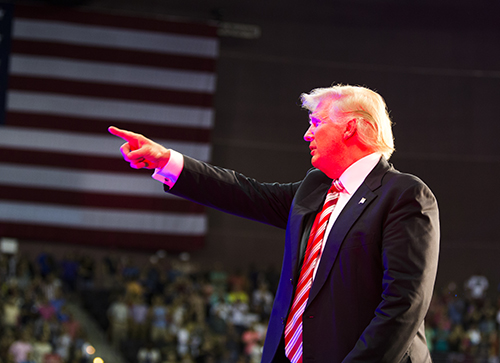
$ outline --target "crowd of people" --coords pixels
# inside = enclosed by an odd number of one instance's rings
[[[138,347],[137,358],[138,363],[183,362],[243,362],[258,363],[260,360],[268,322],[274,298],[273,294],[279,277],[272,269],[266,272],[253,269],[250,273],[237,272],[230,274],[218,266],[207,272],[193,271],[189,264],[175,263],[168,269],[162,269],[158,263],[151,263],[143,270],[128,265],[119,273],[123,288],[116,291],[107,310],[109,325],[108,330],[111,343],[125,352],[124,345],[129,348],[134,345]],[[113,273],[119,269],[113,267],[108,270]]]
[[[131,362],[151,363],[160,362],[259,362],[269,316],[279,275],[273,270],[229,274],[218,266],[207,272],[195,271],[192,264],[177,258],[169,260],[160,252],[142,267],[125,257],[95,259],[88,256],[66,256],[57,260],[49,253],[42,253],[31,260],[21,256],[2,254],[0,260],[0,363],[87,363],[91,356],[84,329],[68,309],[68,300],[80,305],[83,300],[95,300],[94,293],[108,291],[106,302],[99,304],[105,311],[105,319],[99,319],[99,324],[108,332],[109,342]]]
[[[68,292],[63,287],[62,280],[58,274],[60,270],[49,265],[49,257],[44,254],[35,262],[22,257],[0,254],[0,363],[89,363],[91,355],[91,346],[87,339],[84,330],[68,308]]]
[[[130,363],[205,363],[259,363],[267,325],[279,275],[273,268],[265,271],[252,268],[244,272],[229,273],[218,265],[207,271],[197,269],[185,259],[168,259],[161,253],[154,255],[143,267],[127,258],[109,256],[96,260],[87,256],[79,257],[67,256],[57,261],[49,254],[42,253],[33,261],[19,256],[0,255],[0,292],[1,296],[0,363],[86,363],[91,359],[90,345],[83,328],[68,309],[68,300],[78,301],[84,295],[90,300],[94,291],[109,291],[108,299],[102,306],[104,319],[99,322],[107,332],[110,344],[123,353]],[[489,288],[488,278],[478,274],[468,279],[463,286],[452,283],[435,294],[426,321],[426,337],[435,362],[499,363],[500,300],[492,298],[497,292]]]
[[[500,363],[499,331],[500,325],[500,297],[496,298],[497,290],[492,294],[488,294],[489,282],[485,275],[479,274],[473,274],[462,287],[453,282],[440,292],[434,296],[426,320],[426,333],[427,341],[435,362],[494,363]]]

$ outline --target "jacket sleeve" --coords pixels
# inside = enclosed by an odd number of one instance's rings
[[[400,362],[417,335],[423,332],[423,324],[432,296],[437,268],[439,244],[439,227],[437,202],[425,183],[417,182],[402,190],[394,199],[393,205],[386,216],[383,229],[381,257],[383,262],[382,299],[374,313],[374,317],[364,331],[353,349],[344,360],[343,363],[368,362],[385,362],[389,363]],[[425,338],[421,335],[422,343],[425,344]]]
[[[289,213],[294,195],[301,182],[284,184],[278,183],[261,183],[234,171],[214,166],[185,156],[184,168],[172,189],[164,187],[170,193],[195,202],[221,211],[282,228],[286,228]]]

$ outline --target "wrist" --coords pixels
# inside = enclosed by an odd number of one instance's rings
[[[168,163],[170,159],[171,155],[171,153],[170,149],[166,149],[163,154],[158,160],[158,162],[156,168],[160,170],[164,168]]]
[[[184,164],[184,160],[183,155],[173,150],[169,149],[167,154],[158,159],[162,159],[157,164],[158,166],[152,176],[155,179],[171,187],[175,184],[182,171]]]

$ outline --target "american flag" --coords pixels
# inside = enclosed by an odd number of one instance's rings
[[[86,11],[46,6],[23,6],[0,3],[1,59],[0,70],[0,236],[35,241],[49,241],[91,245],[187,251],[202,247],[207,228],[206,216],[202,207],[163,193],[162,184],[150,178],[151,171],[130,169],[121,156],[119,148],[123,141],[107,133],[107,127],[112,125],[143,134],[166,146],[202,160],[208,160],[211,152],[210,135],[214,117],[213,100],[216,84],[215,64],[218,52],[218,41],[214,25]]]

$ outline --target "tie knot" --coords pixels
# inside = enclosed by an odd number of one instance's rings
[[[328,193],[341,192],[346,189],[344,187],[342,184],[339,179],[334,179],[336,180],[333,180],[332,184],[328,192]]]

